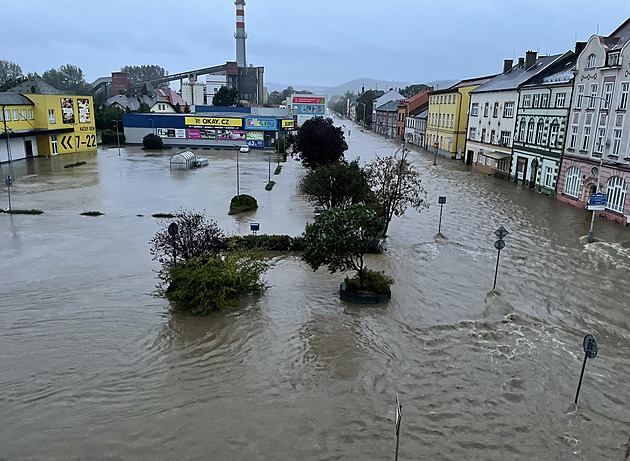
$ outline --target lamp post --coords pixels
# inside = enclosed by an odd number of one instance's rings
[[[119,121],[117,120],[115,120],[117,136],[118,152],[119,157],[121,154],[120,143],[119,134],[119,130],[118,125]]]
[[[365,127],[366,108],[366,103],[359,103],[359,105],[363,105],[363,113],[362,126]]]
[[[601,171],[603,166],[603,157],[605,153],[606,149],[606,138],[608,134],[608,118],[606,122],[603,151],[600,158],[600,165],[598,169],[598,174],[596,190],[595,192],[598,193],[600,186]],[[590,227],[587,238],[588,243],[594,243],[594,238],[593,234],[595,215],[597,210],[593,209],[592,212]],[[586,98],[599,99],[603,101],[608,105],[612,102],[606,98],[598,96],[585,95]]]
[[[437,165],[437,155],[440,143],[439,140],[439,129],[440,125],[441,107],[439,103],[438,104],[438,112],[437,123],[436,140],[434,144],[435,146],[434,160],[433,165]]]
[[[241,145],[235,144],[234,145],[236,148],[236,174],[237,194],[237,200],[240,204],[240,192],[239,173],[239,153]]]

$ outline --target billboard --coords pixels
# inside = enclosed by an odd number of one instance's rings
[[[251,147],[264,147],[264,132],[260,131],[248,131],[247,134],[247,144]]]
[[[77,98],[78,109],[79,115],[79,123],[91,123],[91,119],[90,100],[86,98]]]
[[[241,141],[246,141],[246,132],[239,130],[227,130],[219,130],[217,140]]]
[[[157,128],[156,131],[157,136],[164,138],[173,138],[186,139],[186,133],[184,129],[159,128]]]
[[[244,121],[245,129],[274,131],[277,130],[277,121],[275,118],[267,117],[245,117]]]
[[[223,117],[196,117],[188,116],[184,118],[186,126],[201,127],[209,126],[214,127],[233,127],[238,128],[242,127],[243,119],[239,118]]]
[[[60,98],[61,107],[62,113],[62,122],[65,124],[75,124],[75,120],[73,98]]]
[[[327,107],[326,103],[327,97],[326,95],[313,95],[295,94],[291,96],[291,107],[290,114],[296,114],[297,116],[298,126],[300,126],[307,120],[316,116],[325,117]]]
[[[216,134],[216,130],[212,129],[188,129],[188,139],[204,139],[215,140],[217,136]]]
[[[280,122],[282,122],[282,128],[285,129],[290,129],[295,128],[296,124],[295,120],[291,119],[284,119]]]
[[[293,96],[292,100],[293,104],[309,104],[326,105],[326,96]]]
[[[297,114],[300,115],[325,116],[325,105],[315,104],[294,104],[293,107]]]

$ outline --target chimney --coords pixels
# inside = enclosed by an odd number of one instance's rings
[[[523,67],[524,63],[524,59],[523,57],[519,57],[518,64],[519,67]]]
[[[536,62],[537,56],[537,52],[533,51],[528,51],[526,52],[525,63],[525,69],[528,70],[534,66]]]
[[[586,42],[576,42],[575,47],[575,55],[578,56],[584,49],[586,45]]]
[[[513,64],[513,60],[509,59],[505,59],[504,62],[503,69],[503,73],[505,73],[511,69]]]
[[[245,23],[244,14],[245,0],[235,0],[236,10],[236,31],[235,35],[236,43],[236,61],[238,67],[246,67],[246,48],[245,41],[247,37],[245,30]]]

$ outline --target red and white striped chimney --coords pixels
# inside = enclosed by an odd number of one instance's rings
[[[244,14],[245,0],[235,0],[236,10],[236,31],[235,35],[236,43],[236,62],[239,67],[246,67],[246,48],[245,41],[247,37],[247,33],[245,31],[245,18]]]

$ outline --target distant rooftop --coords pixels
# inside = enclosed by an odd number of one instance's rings
[[[498,75],[474,90],[470,93],[476,93],[498,91],[515,90],[523,83],[533,78],[546,69],[550,65],[564,55],[561,54],[537,57],[534,65],[528,69],[525,68],[525,64],[518,64],[514,66],[506,72]]]
[[[19,94],[8,92],[0,92],[0,106],[8,105],[6,106],[15,105],[34,105],[34,103],[27,98]]]
[[[30,78],[13,88],[7,91],[14,93],[27,94],[42,94],[46,95],[55,94],[67,94],[50,85],[44,81],[41,77],[36,76],[31,78]]]

